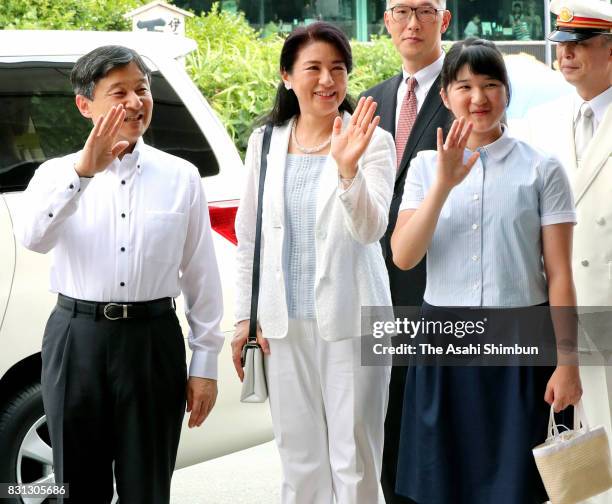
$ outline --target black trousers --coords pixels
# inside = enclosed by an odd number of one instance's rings
[[[113,462],[119,500],[126,504],[160,504],[169,502],[171,477],[174,469],[185,405],[187,376],[184,341],[175,312],[171,310],[156,318],[111,321],[91,315],[75,314],[56,305],[47,323],[42,346],[42,385],[43,399],[52,445],[56,483],[69,483],[69,497],[66,502],[93,504],[110,503],[113,495]]]

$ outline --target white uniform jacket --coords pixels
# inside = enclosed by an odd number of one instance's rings
[[[605,114],[586,150],[581,168],[577,169],[573,125],[573,105],[571,99],[565,98],[534,110],[528,117],[530,132],[530,139],[533,145],[556,155],[567,169],[574,195],[578,223],[574,232],[573,253],[573,270],[577,293],[577,298],[579,306],[612,306],[612,105],[608,106]]]
[[[573,126],[574,120],[574,104],[571,97],[534,109],[528,115],[530,139],[533,144],[556,155],[567,169],[574,195],[577,215],[577,224],[574,233],[572,265],[578,305],[589,311],[589,307],[612,306],[612,105],[608,106],[604,116],[586,150],[580,168],[577,167]],[[612,431],[612,366],[581,366],[580,371],[584,391],[583,400],[587,416],[591,425],[604,425],[610,435]],[[583,502],[590,504],[609,504],[612,500],[611,490]],[[607,334],[598,334],[597,338],[608,338]]]
[[[359,161],[357,175],[348,189],[344,190],[339,185],[338,167],[330,154],[321,173],[317,198],[315,229],[316,268],[315,275],[315,310],[320,334],[326,341],[336,341],[361,335],[361,306],[392,306],[388,277],[379,241],[386,231],[395,175],[395,146],[391,135],[377,127],[369,145]],[[261,268],[258,319],[265,338],[282,338],[287,335],[288,317],[283,266],[283,247],[285,236],[284,175],[292,122],[293,118],[282,126],[274,128],[271,140],[263,199]],[[238,239],[236,321],[250,319],[251,281],[256,221],[256,211],[263,127],[251,134],[246,155],[247,182],[236,218],[235,226]],[[343,119],[345,128],[351,115],[345,113]]]

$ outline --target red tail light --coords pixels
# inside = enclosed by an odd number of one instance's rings
[[[237,239],[234,226],[237,209],[239,204],[239,200],[228,200],[226,201],[219,201],[209,204],[209,211],[212,229],[219,234],[235,245],[237,245]]]

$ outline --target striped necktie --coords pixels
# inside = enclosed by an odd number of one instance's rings
[[[416,119],[417,115],[417,102],[415,93],[415,89],[418,84],[414,77],[411,77],[406,80],[408,88],[402,104],[395,137],[397,158],[397,168],[399,169],[408,139]]]

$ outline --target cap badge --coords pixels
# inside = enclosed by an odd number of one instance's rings
[[[560,11],[558,16],[560,21],[566,23],[570,22],[574,18],[574,14],[572,10],[567,7],[563,7]]]

